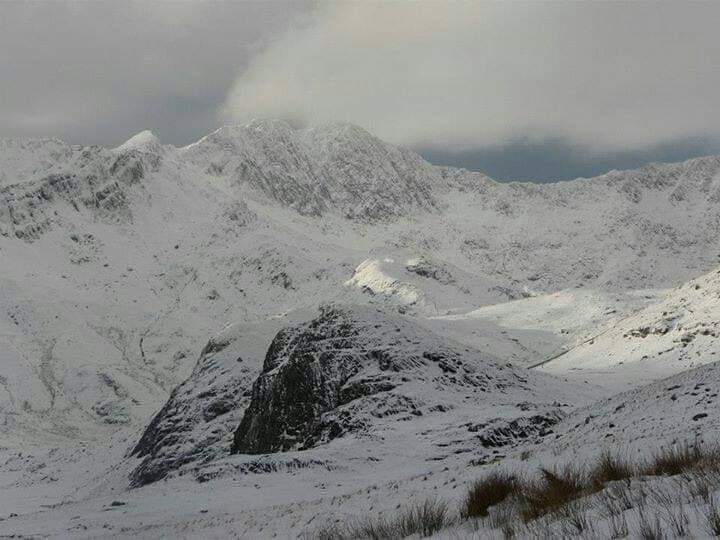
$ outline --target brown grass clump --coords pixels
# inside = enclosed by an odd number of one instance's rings
[[[523,509],[522,513],[525,520],[535,519],[576,499],[586,490],[586,478],[582,471],[569,466],[553,470],[545,469],[540,470],[542,476],[541,481],[529,482],[521,487],[520,494]]]
[[[514,477],[502,471],[494,471],[485,477],[474,482],[468,492],[462,505],[460,514],[465,519],[469,518],[488,517],[488,509],[504,501],[517,491],[518,483]]]
[[[637,476],[637,468],[618,456],[610,453],[606,449],[600,456],[597,461],[588,473],[588,478],[593,488],[598,491],[603,489],[607,483],[627,480]]]
[[[387,519],[381,516],[360,518],[351,523],[345,524],[337,523],[325,526],[305,534],[305,537],[320,540],[349,540],[362,539],[381,540],[403,538],[414,535],[424,537],[431,536],[450,524],[447,505],[434,499],[428,499],[423,502],[411,505],[392,519]]]
[[[705,456],[709,454],[698,445],[692,445],[686,444],[663,448],[653,454],[650,460],[643,468],[642,473],[649,476],[672,476],[681,474],[699,465]]]

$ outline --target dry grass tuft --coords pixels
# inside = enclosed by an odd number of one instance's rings
[[[708,533],[714,537],[720,537],[720,511],[714,497],[710,497],[705,508],[702,512],[705,519],[705,526]]]
[[[672,476],[681,474],[698,466],[707,454],[699,445],[689,445],[688,443],[664,448],[657,451],[653,454],[649,462],[642,467],[642,473],[648,476]]]
[[[663,527],[657,514],[655,514],[651,517],[644,508],[638,508],[638,525],[636,533],[637,537],[643,540],[662,540],[666,537],[663,532]]]
[[[519,495],[524,503],[522,513],[525,521],[539,517],[578,498],[586,489],[586,477],[581,471],[570,466],[566,466],[555,470],[541,469],[542,480],[528,483],[521,486]]]
[[[516,478],[502,471],[494,471],[485,477],[474,482],[468,492],[461,508],[460,514],[464,519],[482,517],[487,517],[489,514],[488,509],[504,501],[510,496],[516,493],[518,485]]]
[[[410,506],[393,519],[389,520],[381,516],[358,519],[351,523],[345,524],[334,523],[320,528],[307,534],[306,537],[321,540],[347,540],[362,539],[381,540],[403,538],[415,535],[423,537],[431,536],[450,524],[447,505],[434,499],[429,499],[421,503]]]
[[[604,488],[607,483],[627,480],[637,476],[637,468],[618,456],[611,454],[608,450],[604,450],[588,474],[588,477],[593,487],[598,491]]]

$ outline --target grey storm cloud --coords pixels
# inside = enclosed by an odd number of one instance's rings
[[[359,124],[386,140],[416,148],[435,161],[465,165],[502,177],[562,178],[655,159],[673,159],[720,150],[720,57],[716,34],[720,23],[720,3],[654,2],[650,3],[588,2],[140,2],[7,2],[0,4],[0,136],[57,136],[76,143],[115,145],[141,129],[153,129],[165,143],[188,143],[223,124],[275,116],[302,124],[347,121]]]
[[[295,2],[112,2],[5,2],[0,5],[0,136],[56,136],[77,143],[117,144],[134,132],[147,128],[154,130],[168,142],[187,142],[217,127],[217,112],[236,76],[275,34],[283,31],[288,22],[308,10],[307,4]]]

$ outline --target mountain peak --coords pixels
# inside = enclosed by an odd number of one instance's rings
[[[293,131],[295,130],[291,124],[285,120],[268,118],[270,119],[254,119],[243,126],[246,129],[257,131],[278,131],[276,130],[285,131]]]
[[[131,150],[153,150],[161,148],[161,143],[155,134],[149,130],[143,130],[135,135],[119,146],[114,149],[114,150],[119,152]]]

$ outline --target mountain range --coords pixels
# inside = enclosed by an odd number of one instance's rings
[[[714,433],[716,358],[720,304],[720,157],[714,156],[557,183],[498,182],[478,172],[432,165],[410,150],[387,144],[355,125],[339,124],[300,129],[275,120],[224,127],[183,148],[164,144],[146,130],[116,148],[71,145],[55,139],[0,139],[0,422],[4,435],[0,450],[0,534],[77,537],[142,536],[258,537],[302,534],[317,525],[316,515],[329,519],[389,508],[420,495],[459,498],[465,470],[519,457],[528,448],[547,459],[596,450],[611,441],[629,445],[682,438],[676,422],[683,418],[693,433]]]

